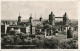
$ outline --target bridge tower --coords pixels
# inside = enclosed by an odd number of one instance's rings
[[[32,14],[30,14],[30,17],[29,20],[31,24],[33,21]]]
[[[68,25],[68,17],[66,11],[65,14],[63,16],[63,25]]]
[[[55,16],[52,11],[51,14],[49,16],[49,24],[54,26],[55,24]]]

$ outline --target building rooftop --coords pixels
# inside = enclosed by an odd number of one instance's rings
[[[30,25],[25,26],[19,25],[11,25],[8,27],[20,27],[24,28],[29,26]]]

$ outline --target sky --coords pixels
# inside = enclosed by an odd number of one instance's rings
[[[29,19],[31,13],[34,20],[35,19],[39,19],[41,15],[43,19],[48,19],[49,17],[50,12],[51,14],[51,10],[55,16],[56,17],[62,17],[66,11],[67,14],[69,19],[78,19],[78,14],[77,16],[78,12],[78,5],[77,1],[2,1],[1,4],[1,19],[4,20],[17,20],[19,15],[19,12],[21,17],[23,20]]]

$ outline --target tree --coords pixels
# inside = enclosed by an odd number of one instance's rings
[[[44,26],[42,24],[38,24],[36,27],[38,29],[40,29]]]
[[[42,27],[45,29],[51,29],[52,27],[52,25],[46,24]]]
[[[73,39],[70,40],[69,38],[68,40],[60,42],[59,44],[59,48],[64,49],[77,49],[78,47],[76,43],[76,41],[75,43]]]
[[[44,44],[44,48],[55,49],[57,49],[59,44],[59,40],[58,39],[54,39],[53,38],[49,39],[45,39]]]

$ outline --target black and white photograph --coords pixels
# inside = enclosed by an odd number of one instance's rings
[[[1,1],[1,49],[78,49],[78,22],[78,2],[76,1]]]

